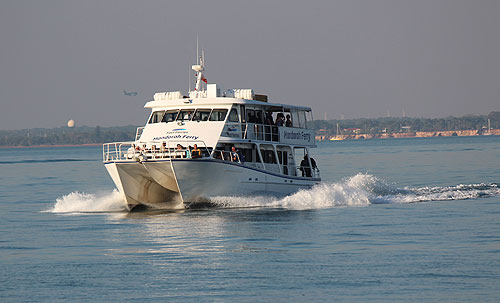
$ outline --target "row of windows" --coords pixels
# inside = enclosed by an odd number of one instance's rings
[[[176,121],[225,121],[228,110],[226,109],[186,109],[184,110],[178,110],[156,111],[152,114],[150,118],[148,123],[157,123],[164,122],[166,123]],[[236,109],[232,109],[229,115],[229,121],[234,122],[238,122],[238,115]]]

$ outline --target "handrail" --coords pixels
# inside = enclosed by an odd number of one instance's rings
[[[303,172],[302,173],[302,177],[319,178],[320,178],[320,172],[319,168],[315,167],[311,169],[311,167],[307,166],[297,165],[299,166],[296,166],[297,171]]]
[[[225,124],[229,128],[233,126],[237,127],[241,127],[241,131],[235,131],[227,132],[227,134],[232,133],[236,134],[238,138],[242,139],[246,139],[268,141],[279,142],[279,126],[266,124],[252,123],[244,123],[230,122]]]
[[[176,149],[169,147],[173,144],[181,144],[177,142],[169,142],[168,146],[164,149],[152,148],[156,144],[150,144],[151,147],[145,149],[139,146],[138,142],[114,142],[103,144],[103,162],[116,161],[145,162],[149,159],[171,159],[175,158],[192,159],[190,148]],[[203,144],[201,150],[205,150],[206,154],[202,152],[201,158],[209,157],[215,159],[242,164],[246,164],[242,160],[237,152],[218,150],[210,150],[202,140],[197,141],[186,141],[194,144]],[[309,166],[302,166],[298,165],[296,171],[303,171],[303,177],[316,178],[320,178],[320,170],[316,167],[311,169]],[[273,171],[278,173],[282,173],[279,169],[280,164],[264,163],[259,163],[264,165],[265,170]],[[293,173],[285,173],[285,175],[296,175]],[[287,170],[294,165],[287,165]],[[159,143],[157,140],[149,143]]]
[[[210,155],[210,150],[202,140],[195,140],[191,141],[187,140],[181,141],[168,141],[168,145],[164,147],[160,141],[142,142],[115,142],[103,144],[103,162],[114,161],[136,161],[141,162],[146,161],[149,159],[172,158],[191,158],[191,149],[187,148],[182,148],[178,149],[173,147],[173,146],[177,147],[177,144],[183,143],[187,146],[196,144],[201,151],[201,157],[208,156]]]

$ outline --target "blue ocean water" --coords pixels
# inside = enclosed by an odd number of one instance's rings
[[[220,206],[214,209],[177,212],[124,212],[113,184],[102,164],[100,147],[76,147],[0,149],[0,302],[283,302],[423,302],[499,302],[500,296],[500,136],[320,142],[314,154],[323,178],[323,185],[280,199],[269,197],[218,197],[214,199]]]

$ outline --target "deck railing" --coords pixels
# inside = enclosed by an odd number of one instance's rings
[[[201,158],[209,157],[215,159],[241,164],[291,176],[296,176],[296,172],[302,172],[302,177],[320,178],[320,172],[318,168],[303,167],[299,166],[295,167],[291,164],[282,166],[279,164],[244,162],[237,152],[218,150],[213,150],[207,147],[203,141],[177,141],[168,141],[164,147],[161,142],[152,142],[148,143],[149,147],[144,143],[128,142],[116,142],[103,144],[103,162],[118,161],[143,162],[152,159],[173,159],[186,158],[184,159],[197,158],[192,156],[192,149],[186,148],[178,148],[177,145],[183,143],[187,146],[198,144],[201,151]]]
[[[265,141],[279,142],[279,128],[278,126],[262,124],[250,123],[232,123],[228,122],[226,127],[226,133],[222,135],[224,135],[241,139],[245,139]]]
[[[167,141],[163,146],[163,142],[155,141],[146,143],[140,142],[116,142],[103,144],[103,162],[116,161],[136,161],[141,162],[150,159],[188,158],[192,158],[192,150],[188,147],[196,144],[201,152],[200,157],[205,157],[210,155],[211,149],[207,147],[204,141],[198,140],[194,141]],[[178,143],[183,147],[177,147]]]

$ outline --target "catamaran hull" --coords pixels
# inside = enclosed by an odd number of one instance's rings
[[[199,202],[210,202],[213,197],[270,195],[277,196],[283,196],[291,194],[301,189],[307,189],[319,183],[320,179],[286,176],[231,162],[215,160],[174,159],[170,160],[164,160],[140,162],[112,162],[105,164],[108,171],[127,204],[128,210],[138,205],[144,205],[148,207],[166,209],[183,209],[187,204]]]

